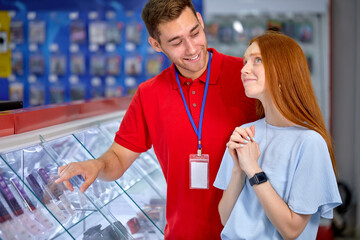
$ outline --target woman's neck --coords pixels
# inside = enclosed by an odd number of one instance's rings
[[[263,103],[264,108],[265,112],[265,118],[267,123],[271,125],[281,127],[285,127],[294,126],[295,124],[284,117],[276,107],[271,100],[269,104],[269,102],[265,104]]]

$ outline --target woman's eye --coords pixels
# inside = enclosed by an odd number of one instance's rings
[[[262,61],[262,59],[260,58],[256,58],[255,61],[257,63],[261,63]]]

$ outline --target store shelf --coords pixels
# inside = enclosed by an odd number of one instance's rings
[[[2,124],[0,131],[0,137],[23,133],[40,129],[77,120],[87,119],[93,117],[111,113],[126,109],[130,103],[132,96],[127,97],[102,99],[87,101],[80,101],[63,104],[41,106],[9,111],[0,112],[0,120]]]

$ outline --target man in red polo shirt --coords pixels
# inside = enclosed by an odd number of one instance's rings
[[[219,239],[222,227],[218,211],[218,204],[223,192],[212,186],[222,159],[228,139],[236,126],[256,120],[255,103],[245,96],[241,78],[242,59],[224,55],[213,49],[208,49],[201,15],[196,12],[190,0],[149,0],[143,10],[142,17],[150,35],[149,42],[156,51],[163,53],[174,63],[158,75],[140,85],[125,115],[113,144],[107,152],[97,159],[67,165],[59,168],[59,182],[64,182],[68,188],[73,189],[68,179],[81,173],[85,179],[80,191],[85,191],[97,177],[107,180],[114,180],[119,178],[141,153],[146,151],[153,146],[167,182],[167,194],[165,239],[191,239],[202,240]]]

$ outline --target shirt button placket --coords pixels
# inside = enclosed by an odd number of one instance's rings
[[[190,98],[190,103],[193,108],[196,108],[197,105],[196,100],[197,100],[195,96],[195,90],[193,90],[196,84],[192,84],[190,87],[189,92],[191,92],[191,95],[189,96]],[[195,109],[192,110],[195,111]]]

